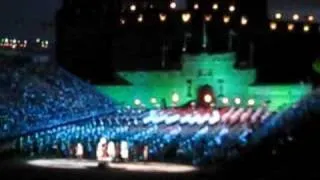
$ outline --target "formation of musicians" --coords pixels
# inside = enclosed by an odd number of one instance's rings
[[[112,162],[126,162],[130,160],[137,161],[147,161],[148,159],[149,150],[147,145],[139,146],[138,146],[130,151],[129,146],[127,141],[113,142],[115,141],[109,141],[105,138],[101,138],[96,148],[96,158],[99,163]],[[74,151],[75,156],[79,159],[83,159],[84,149],[83,144],[79,143],[75,146],[75,153]]]

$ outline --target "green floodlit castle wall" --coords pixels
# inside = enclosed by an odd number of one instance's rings
[[[96,88],[104,94],[112,97],[125,105],[133,105],[135,99],[139,99],[142,103],[148,107],[152,107],[151,98],[155,98],[159,101],[164,98],[169,106],[172,101],[172,93],[178,93],[180,98],[179,104],[184,104],[192,100],[197,99],[197,92],[198,88],[205,85],[210,85],[213,89],[216,97],[227,97],[231,100],[237,97],[241,98],[242,103],[246,103],[248,99],[255,99],[257,106],[268,100],[270,101],[269,107],[273,110],[289,105],[295,102],[310,90],[311,86],[307,85],[294,84],[286,85],[254,85],[256,78],[256,69],[237,69],[233,67],[236,59],[234,53],[216,54],[215,55],[203,53],[199,55],[183,55],[182,60],[182,69],[170,71],[151,71],[129,72],[118,72],[119,76],[128,81],[131,85],[109,86],[99,86]],[[221,103],[218,98],[217,104]]]

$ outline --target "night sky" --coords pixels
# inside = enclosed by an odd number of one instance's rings
[[[35,38],[39,37],[45,39],[54,40],[54,27],[50,27],[50,24],[54,24],[54,15],[55,11],[59,8],[62,0],[0,0],[0,35],[5,36],[19,38],[24,39]],[[320,20],[320,13],[319,9],[320,5],[320,1],[316,0],[269,0],[270,15],[277,11],[283,11],[287,12],[288,16],[294,12],[301,13],[306,15],[310,13],[313,14],[317,14]],[[178,7],[183,8],[185,5],[184,0],[177,0]]]
[[[287,19],[292,19],[292,14],[296,13],[300,14],[300,18],[305,17],[309,15],[312,15],[316,17],[316,21],[320,22],[320,1],[318,0],[269,0],[269,16],[272,17],[275,12],[283,12],[284,18]]]
[[[60,0],[0,0],[0,32],[1,36],[6,36],[12,38],[19,38],[23,39],[36,38],[38,37],[52,41],[54,38],[54,28],[49,26],[54,22],[54,16],[55,12],[60,6]]]

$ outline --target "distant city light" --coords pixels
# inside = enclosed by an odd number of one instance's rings
[[[293,31],[294,29],[294,24],[290,23],[289,25],[288,23],[288,31]]]
[[[303,30],[305,32],[309,32],[310,30],[310,26],[308,25],[304,25]]]
[[[279,19],[278,20],[282,18],[282,14],[280,13],[276,13],[275,15],[275,19]]]
[[[294,14],[293,16],[293,20],[296,21],[298,21],[300,17],[299,16],[298,14]]]
[[[276,30],[277,28],[277,24],[275,22],[271,22],[270,25],[270,29],[272,30]]]
[[[309,17],[308,15],[308,21],[313,22],[315,20],[314,16],[310,15]]]
[[[39,38],[37,38],[36,41],[38,43],[40,43],[41,39]]]

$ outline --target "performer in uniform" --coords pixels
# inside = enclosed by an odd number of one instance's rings
[[[115,144],[115,162],[120,162],[121,160],[121,150],[120,143],[118,142],[116,143]]]
[[[110,158],[110,161],[113,161],[115,158],[116,154],[115,143],[112,141],[111,140],[108,144],[107,148],[107,152]]]
[[[80,143],[78,143],[75,150],[76,150],[76,156],[78,159],[82,159],[83,157],[84,149],[82,144]]]
[[[147,145],[146,144],[143,148],[143,159],[144,161],[148,161],[148,153],[149,149]]]
[[[121,141],[121,146],[120,144],[121,148],[120,146],[121,150],[120,154],[121,156],[121,157],[124,161],[128,161],[129,157],[129,152],[128,145],[127,141]]]
[[[107,142],[106,138],[101,138],[97,146],[96,153],[96,155],[99,166],[104,165],[105,165],[105,164],[108,160],[107,146]]]

